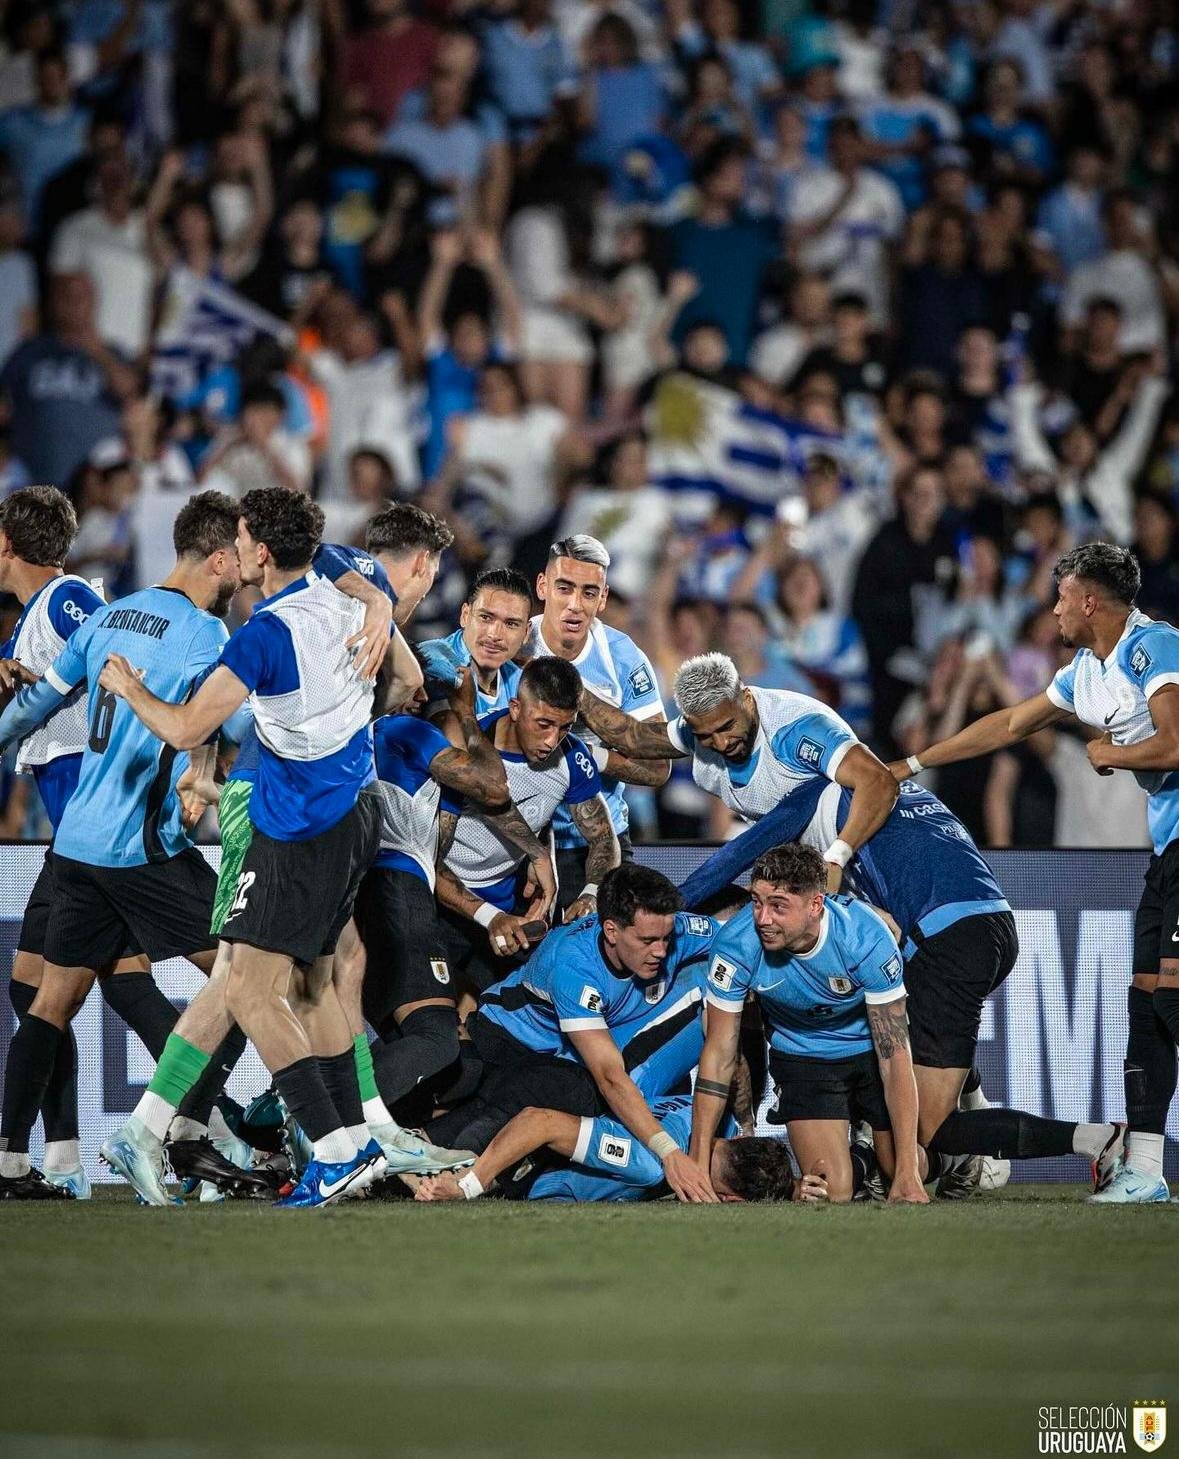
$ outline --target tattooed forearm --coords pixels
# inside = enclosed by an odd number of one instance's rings
[[[439,865],[437,869],[436,882],[436,893],[438,904],[471,919],[482,904],[482,899],[468,890],[446,866]]]
[[[909,1034],[906,1011],[906,999],[902,998],[886,1004],[867,1004],[869,1025],[874,1045],[879,1059],[883,1061],[889,1059],[901,1049],[909,1049]]]
[[[670,762],[665,759],[652,760],[646,759],[642,760],[622,755],[612,750],[604,773],[626,784],[656,788],[665,784],[670,774]]]
[[[509,798],[508,784],[502,761],[497,753],[483,741],[485,753],[452,749],[440,751],[430,763],[430,773],[440,784],[484,806],[502,807]]]
[[[607,748],[638,759],[659,759],[682,758],[682,752],[675,749],[669,738],[664,724],[650,721],[639,721],[603,700],[588,689],[583,689],[580,711],[581,717]]]
[[[603,797],[599,795],[570,807],[570,814],[577,829],[587,843],[586,870],[586,883],[598,884],[608,871],[619,865],[621,857],[618,840],[612,824],[609,809]]]
[[[699,1095],[705,1095],[727,1100],[731,1089],[731,1085],[718,1081],[698,1077],[694,1087],[695,1093]]]
[[[453,811],[440,810],[439,814],[438,835],[438,845],[436,861],[440,868],[451,847],[457,827],[459,816]]]
[[[518,807],[513,804],[506,810],[494,815],[488,814],[483,817],[502,837],[519,850],[532,862],[547,854],[547,849],[527,823]]]

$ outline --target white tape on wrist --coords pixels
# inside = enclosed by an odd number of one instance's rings
[[[653,1154],[662,1161],[671,1153],[679,1150],[679,1146],[672,1136],[661,1129],[647,1141],[648,1147]]]
[[[591,747],[591,756],[595,764],[599,771],[604,773],[607,768],[610,752],[605,746],[599,744]]]
[[[823,854],[823,860],[844,869],[854,853],[854,849],[845,841],[841,839],[835,839]]]
[[[472,1170],[458,1179],[458,1185],[466,1200],[472,1200],[478,1198],[484,1194],[484,1188],[478,1178]]]
[[[588,897],[596,900],[598,893],[598,884],[590,883],[586,883],[583,887],[579,895],[579,899]]]
[[[917,755],[909,755],[906,762],[910,773],[917,774],[925,768]]]
[[[475,911],[473,920],[484,928],[488,928],[493,920],[500,914],[500,910],[492,905],[484,902],[480,904],[479,908]]]

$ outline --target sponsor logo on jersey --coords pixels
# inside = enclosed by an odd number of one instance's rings
[[[449,969],[446,960],[432,957],[429,961],[432,973],[436,981],[443,985],[448,985],[450,981]]]
[[[603,998],[601,992],[589,985],[584,985],[578,1001],[581,1006],[591,1013],[598,1014],[602,1012],[603,1006]]]
[[[663,997],[667,988],[667,980],[662,977],[645,986],[644,991],[645,1001],[649,1004],[657,1004]]]
[[[1130,659],[1130,668],[1135,676],[1141,678],[1152,662],[1151,656],[1143,645],[1138,645],[1133,652]]]
[[[631,1139],[605,1134],[600,1137],[598,1151],[599,1159],[604,1162],[621,1168],[627,1166],[629,1162],[632,1144]]]
[[[718,957],[713,959],[709,974],[709,980],[714,986],[723,991],[729,990],[732,986],[737,968]]]
[[[371,577],[375,572],[375,565],[373,559],[367,556],[357,555],[354,561],[354,568],[363,575]]]
[[[903,969],[901,954],[897,953],[890,957],[882,966],[881,971],[889,983],[894,984],[901,980]]]
[[[713,929],[711,919],[705,916],[697,914],[687,914],[687,929],[692,935],[703,936],[710,935]]]
[[[654,687],[651,676],[645,666],[639,665],[629,674],[629,684],[633,692],[637,695],[644,695],[652,692]]]
[[[77,623],[81,624],[87,621],[88,615],[85,610],[71,599],[67,599],[62,605],[62,612]]]
[[[843,976],[829,976],[827,981],[831,990],[838,995],[847,996],[853,992],[855,986],[851,979]]]
[[[810,739],[804,737],[799,744],[797,753],[800,760],[809,765],[816,767],[821,765],[823,753],[822,746]]]

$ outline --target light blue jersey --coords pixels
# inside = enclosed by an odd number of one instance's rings
[[[481,715],[507,709],[516,692],[522,670],[518,664],[508,661],[497,671],[494,690],[489,693],[483,690],[476,676],[475,682],[476,700],[476,714]],[[465,665],[471,662],[470,652],[461,628],[442,638],[424,641],[421,646],[422,651],[440,645],[448,650],[457,665]],[[430,704],[427,712],[431,713],[436,709],[445,708],[445,703]]]
[[[606,960],[599,917],[594,914],[550,932],[525,965],[487,991],[481,1002],[481,1013],[529,1050],[577,1060],[569,1035],[580,1031],[607,1030],[622,1051],[628,1073],[648,1099],[673,1092],[696,1066],[703,1043],[702,1010],[709,954],[719,927],[710,917],[678,912],[664,966],[659,976],[649,981],[615,971]]]
[[[199,608],[178,588],[150,587],[99,609],[74,633],[44,678],[63,697],[85,679],[88,685],[88,742],[82,758],[77,789],[65,808],[54,842],[56,854],[96,866],[123,867],[168,860],[193,844],[183,828],[175,784],[188,759],[152,735],[124,701],[99,686],[99,674],[110,654],[125,655],[154,696],[171,703],[188,700],[216,663],[228,637],[223,622]]]
[[[610,1116],[581,1119],[578,1139],[569,1167],[543,1172],[530,1187],[527,1199],[563,1202],[630,1202],[655,1198],[665,1190],[662,1162],[618,1120]],[[692,1121],[692,1096],[674,1096],[653,1101],[651,1109],[664,1131],[671,1136],[682,1151],[688,1152]],[[730,1139],[739,1135],[739,1125],[727,1111],[717,1130],[719,1138]]]
[[[591,625],[585,647],[573,662],[586,686],[599,697],[639,720],[664,719],[664,708],[659,692],[655,672],[645,653],[625,634],[595,620]],[[629,813],[622,783],[611,777],[603,776],[603,786],[616,834],[625,834],[629,824]],[[561,811],[553,820],[557,849],[582,847],[586,844],[566,811]],[[532,657],[556,656],[543,638],[541,614],[533,617],[527,651]],[[583,726],[577,732],[592,746],[601,742]]]
[[[811,952],[803,954],[769,953],[764,950],[754,925],[752,905],[745,908],[723,928],[715,943],[707,983],[707,1001],[727,1012],[739,1012],[749,994],[756,997],[769,1030],[771,1048],[783,1053],[819,1059],[842,1060],[873,1051],[865,1004],[889,1003],[905,996],[902,955],[881,917],[864,903],[840,896],[827,896],[818,938]]]
[[[846,754],[859,742],[853,730],[840,716],[813,697],[791,691],[750,687],[758,713],[758,726],[751,754],[743,763],[732,763],[716,752],[699,746],[686,720],[680,716],[667,727],[673,745],[691,756],[694,781],[746,820],[756,820],[774,810],[786,797],[819,777],[833,781]]]
[[[1179,629],[1153,620],[1137,610],[1130,611],[1124,632],[1110,655],[1102,661],[1089,649],[1079,649],[1071,663],[1057,672],[1046,692],[1051,702],[1085,724],[1109,733],[1114,745],[1134,745],[1157,733],[1149,709],[1150,698],[1164,686],[1179,684]],[[1179,835],[1179,771],[1135,771],[1136,780],[1148,796],[1148,822],[1155,854],[1161,854]]]

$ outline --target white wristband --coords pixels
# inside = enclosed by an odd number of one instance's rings
[[[484,1188],[473,1170],[460,1177],[457,1183],[466,1200],[472,1200],[478,1198],[484,1194]]]
[[[660,1130],[647,1141],[648,1148],[661,1160],[665,1159],[669,1154],[676,1151],[680,1148],[674,1138],[665,1131]]]
[[[483,901],[473,915],[473,920],[484,928],[488,928],[493,920],[500,915],[500,909]]]
[[[909,755],[906,762],[911,774],[917,774],[925,768],[917,755]]]
[[[588,897],[596,900],[598,893],[598,884],[588,883],[583,886],[578,899]]]
[[[598,770],[604,773],[607,768],[610,752],[604,745],[596,744],[591,747],[591,756]]]
[[[823,854],[824,861],[845,868],[854,854],[854,849],[845,841],[841,839],[835,839]]]

